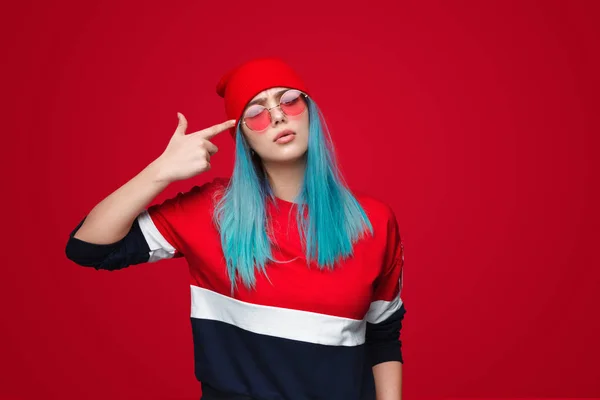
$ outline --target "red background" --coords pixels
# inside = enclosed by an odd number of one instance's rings
[[[2,12],[4,146],[2,159],[4,247],[0,298],[2,306],[0,399],[198,399],[200,391],[194,377],[187,271],[184,259],[139,265],[114,273],[74,265],[63,253],[69,232],[94,205],[134,176],[163,151],[176,126],[178,110],[188,118],[190,133],[225,120],[222,100],[215,92],[216,82],[225,70],[255,56],[279,55],[292,64],[305,79],[323,111],[336,144],[341,167],[350,185],[389,202],[397,214],[405,247],[404,300],[408,309],[403,330],[405,398],[468,397],[600,397],[598,217],[598,70],[598,1],[389,1],[352,4],[306,0],[302,2],[76,2],[14,2]],[[232,140],[226,133],[213,139],[220,150],[209,173],[170,186],[155,202],[232,171]]]

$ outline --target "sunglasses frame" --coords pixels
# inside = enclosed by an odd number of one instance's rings
[[[266,109],[269,115],[270,123],[272,122],[272,117],[271,110],[274,108],[281,107],[281,99],[288,91],[292,90],[300,92],[301,96],[304,96],[305,100],[309,99],[309,95],[299,89],[289,88],[288,90],[284,91],[281,95],[279,99],[279,104],[270,108],[268,108],[259,104],[256,104]],[[254,132],[262,132],[268,129],[268,127],[262,130],[257,131],[250,128],[245,121],[245,117],[244,115],[246,111],[245,109],[242,115],[242,120],[241,122],[250,130]],[[283,114],[287,116],[287,115],[284,110],[280,108]]]

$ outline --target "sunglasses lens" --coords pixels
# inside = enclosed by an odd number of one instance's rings
[[[284,113],[289,116],[295,116],[300,114],[306,110],[306,104],[304,100],[300,91],[296,90],[287,90],[282,96],[280,100],[281,108]]]
[[[270,122],[270,118],[269,113],[266,108],[260,105],[252,105],[246,112],[244,116],[244,120],[247,126],[252,130],[257,131],[261,131],[265,129],[269,126]]]
[[[244,122],[248,128],[254,131],[262,131],[268,128],[271,123],[269,111],[263,106],[258,104],[254,104],[248,108],[244,114]],[[288,116],[296,116],[301,114],[308,108],[300,90],[291,89],[285,92],[284,92],[280,99],[280,103],[281,111]]]

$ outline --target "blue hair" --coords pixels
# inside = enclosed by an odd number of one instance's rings
[[[318,106],[308,96],[309,134],[306,167],[300,192],[294,200],[297,205],[296,220],[308,267],[314,259],[321,270],[325,268],[334,269],[337,262],[353,255],[353,244],[365,235],[365,228],[373,235],[373,227],[365,211],[349,189],[337,165],[333,143],[326,123]],[[277,206],[273,192],[259,161],[253,160],[250,154],[250,148],[238,124],[236,130],[235,163],[231,179],[221,198],[216,201],[213,218],[219,230],[231,285],[232,296],[237,285],[235,276],[240,277],[246,287],[254,289],[256,281],[255,275],[257,271],[266,275],[266,262],[282,262],[273,258],[269,233],[273,230],[266,211],[266,202],[268,198]]]

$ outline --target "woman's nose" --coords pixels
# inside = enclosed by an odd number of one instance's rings
[[[273,122],[278,121],[285,119],[285,115],[281,109],[281,107],[275,106],[270,110],[272,119]]]

